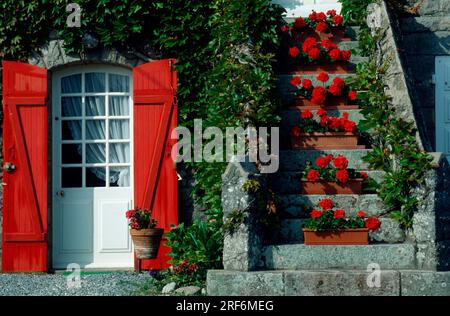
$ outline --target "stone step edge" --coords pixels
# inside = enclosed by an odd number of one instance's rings
[[[242,272],[244,271],[212,270],[207,270],[207,295],[224,296],[252,296],[256,295],[267,296],[279,296],[304,295],[308,296],[325,295],[348,295],[405,296],[409,295],[413,296],[432,295],[450,296],[450,271],[438,271],[400,269],[384,270],[380,271],[379,286],[368,286],[368,277],[373,273],[363,270],[293,270],[275,271],[271,270]]]

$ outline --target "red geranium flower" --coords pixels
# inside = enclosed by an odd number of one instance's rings
[[[336,96],[340,96],[342,91],[342,89],[338,86],[334,84],[333,84],[329,87],[329,91],[332,95]]]
[[[344,117],[342,118],[348,119],[349,115],[348,112],[343,112],[342,116]]]
[[[360,210],[359,212],[358,210],[357,216],[361,218],[362,218],[366,217],[366,213],[364,211]]]
[[[304,80],[303,78],[302,85],[303,88],[308,90],[311,89],[313,83],[312,82],[310,79],[305,78]]]
[[[365,180],[366,179],[370,176],[366,173],[367,172],[362,171],[359,172]]]
[[[308,172],[307,176],[306,176],[309,181],[314,182],[318,180],[319,176],[318,171],[317,171],[313,169],[312,169]]]
[[[316,20],[317,22],[324,21],[326,20],[326,16],[324,12],[318,12],[316,15]]]
[[[347,132],[354,132],[356,129],[356,123],[352,121],[348,120],[346,120],[343,125],[344,130]]]
[[[296,20],[295,18],[294,27],[300,29],[306,26],[306,24],[303,18],[302,17],[298,17]]]
[[[321,108],[317,111],[317,115],[320,117],[327,116],[327,111],[322,108]]]
[[[321,117],[320,120],[320,125],[322,126],[326,126],[328,123],[330,119],[327,115],[325,115]]]
[[[329,79],[329,75],[327,73],[323,72],[322,72],[315,78],[318,80],[324,83],[328,81]]]
[[[341,209],[337,209],[339,210],[335,210],[334,213],[334,217],[337,218],[343,218],[345,214],[345,211]]]
[[[319,22],[316,27],[316,31],[321,32],[325,32],[328,28],[328,24],[324,22]]]
[[[348,98],[351,100],[355,100],[357,97],[357,92],[353,90],[348,93]]]
[[[336,15],[336,10],[332,9],[333,10],[328,10],[327,13],[327,15],[333,16]]]
[[[351,56],[351,51],[349,50],[342,50],[340,53],[340,55],[341,59],[345,61],[349,61]]]
[[[315,11],[313,11],[309,14],[308,18],[312,21],[315,21],[316,19],[316,15],[317,15]]]
[[[281,29],[282,32],[285,33],[289,31],[289,28],[286,26],[282,26]]]
[[[310,49],[308,52],[308,56],[313,60],[317,60],[319,58],[320,54],[321,53],[319,49],[314,47],[315,48]]]
[[[311,102],[312,102],[319,105],[323,105],[326,99],[327,94],[327,90],[323,87],[320,86],[316,87],[312,90],[312,97]]]
[[[310,212],[312,213],[310,214],[312,218],[320,218],[322,216],[322,212],[318,210],[314,209]]]
[[[304,119],[309,119],[313,118],[313,114],[312,112],[308,110],[303,110],[305,111],[301,111],[301,118]]]
[[[321,41],[321,46],[327,50],[327,51],[337,48],[337,45],[330,40],[329,39],[325,39]]]
[[[318,157],[315,162],[318,167],[322,169],[326,168],[329,164],[329,162],[326,157]]]
[[[336,15],[334,16],[333,16],[332,20],[335,25],[337,26],[341,25],[343,21],[343,17],[340,15]]]
[[[349,178],[348,171],[345,169],[341,169],[343,170],[338,170],[336,173],[336,177],[339,183],[345,184],[347,183]]]
[[[290,81],[290,84],[293,86],[298,87],[296,86],[300,85],[301,81],[301,78],[297,76],[293,77]]]
[[[342,89],[343,87],[344,89],[345,83],[344,79],[343,79],[339,77],[335,77],[332,82],[334,82],[332,83]]]
[[[319,202],[319,206],[325,211],[331,209],[334,205],[331,199],[324,199]]]
[[[333,49],[328,53],[330,57],[333,61],[339,60],[340,58],[340,50],[338,49]]]
[[[313,48],[315,48],[317,44],[317,40],[316,39],[312,37],[307,37],[309,38],[306,38],[302,45],[302,48],[303,52],[308,53],[308,51],[312,49]]]
[[[293,46],[295,47],[291,47],[289,50],[289,55],[294,58],[295,58],[300,54],[300,50],[297,47]]]
[[[381,224],[380,220],[378,218],[372,217],[370,218],[368,218],[365,222],[365,227],[371,230],[376,230],[380,228]]]
[[[331,117],[329,121],[328,127],[331,129],[339,129],[341,126],[339,118],[335,117]]]
[[[126,218],[129,219],[135,215],[136,211],[132,209],[130,211],[129,209],[126,213]]]
[[[295,138],[299,138],[301,134],[301,130],[298,126],[294,126],[291,130],[291,131],[290,135]]]
[[[348,159],[341,155],[339,155],[333,159],[333,165],[338,169],[346,169],[348,165]]]

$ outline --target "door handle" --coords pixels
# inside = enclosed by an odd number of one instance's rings
[[[56,194],[57,196],[64,197],[65,195],[65,193],[62,189],[61,191],[57,191]]]

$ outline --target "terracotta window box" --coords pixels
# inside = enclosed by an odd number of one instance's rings
[[[291,137],[291,144],[293,149],[362,149],[366,146],[358,145],[359,136],[357,133],[347,132],[314,132],[310,133],[303,133],[298,137]]]
[[[342,229],[326,231],[316,231],[309,229],[303,229],[304,235],[304,244],[307,245],[368,245],[368,235],[369,229],[365,228],[361,228],[359,229]]]
[[[296,67],[294,73],[302,75],[311,74],[322,71],[331,74],[343,73],[344,74],[352,72],[354,67],[349,62],[345,61],[335,61],[337,62],[323,64],[305,63]]]
[[[307,38],[309,37],[313,37],[317,40],[319,41],[325,39],[329,39],[336,43],[339,42],[347,41],[351,41],[351,38],[347,37],[346,36],[346,32],[345,27],[334,27],[329,30],[331,31],[323,32],[319,32],[313,29],[301,31],[294,35],[297,39],[303,41]]]
[[[334,182],[323,180],[319,180],[312,182],[306,179],[301,179],[301,194],[325,195],[346,194],[362,194],[362,189],[363,179],[349,179],[346,184],[342,184],[338,182]]]

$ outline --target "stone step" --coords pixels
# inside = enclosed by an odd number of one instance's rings
[[[299,244],[304,243],[304,237],[302,229],[305,218],[301,218],[299,219],[281,219],[280,226],[270,232],[270,241],[272,245]],[[372,242],[382,242],[391,244],[403,242],[405,239],[405,233],[400,227],[399,222],[390,218],[379,218],[381,223],[380,227],[377,231],[369,232],[369,240]],[[344,209],[345,211],[352,210],[347,215],[353,215],[359,210],[354,208]],[[379,215],[382,211],[378,210],[373,212],[375,216]],[[305,213],[310,210],[304,209]],[[381,206],[380,210],[382,210],[383,206]]]
[[[347,269],[366,270],[369,264],[374,263],[378,264],[382,270],[393,269],[412,269],[416,268],[415,254],[416,252],[414,245],[406,243],[400,244],[384,244],[354,245],[334,246],[326,245],[322,246],[316,245],[312,246],[302,244],[272,245],[265,247],[261,257],[260,268],[271,270],[306,270],[329,269]]]
[[[222,270],[209,270],[207,274],[207,293],[211,296],[409,296],[433,296],[450,296],[450,272],[441,272],[417,270],[391,270],[381,269],[379,276],[379,287],[372,278],[373,272],[365,268],[361,270],[342,269],[338,270],[314,270],[260,271],[247,272]]]
[[[361,159],[372,149],[357,149],[353,150],[280,150],[280,162],[279,171],[303,171],[308,161],[314,161],[320,156],[331,154],[335,155],[335,156],[340,154],[344,156],[348,159],[348,168],[359,170],[368,170],[368,164]]]
[[[357,50],[359,45],[359,42],[357,41],[344,41],[346,42],[342,42],[338,43],[338,46],[340,50]],[[357,55],[358,54],[354,55],[352,51],[352,55],[356,56],[359,56]]]
[[[285,172],[278,172],[273,174],[269,174],[270,184],[272,189],[277,195],[281,195],[300,194],[300,182],[303,175],[301,171],[289,171]],[[375,183],[380,183],[383,179],[385,172],[383,171],[365,171],[369,174],[369,179],[373,179]],[[371,188],[367,186],[363,189],[367,193],[372,191],[376,188]]]

